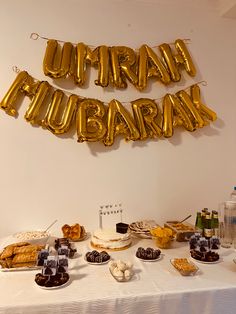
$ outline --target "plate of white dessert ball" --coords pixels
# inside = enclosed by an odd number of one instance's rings
[[[133,264],[130,262],[126,262],[119,260],[113,260],[109,262],[109,269],[112,276],[119,282],[124,282],[129,281],[132,277],[134,273],[133,268]]]

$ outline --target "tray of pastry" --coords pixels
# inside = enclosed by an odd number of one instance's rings
[[[14,243],[7,246],[6,246],[0,254],[0,271],[6,271],[4,272],[10,271],[31,270],[41,268],[41,267],[37,265],[38,258],[38,254],[41,250],[45,249],[45,245],[34,245],[27,242],[17,242],[19,243]]]
[[[199,269],[194,263],[190,261],[186,258],[175,258],[170,260],[171,264],[179,271],[181,275],[186,276],[191,276],[195,275],[198,271]]]
[[[178,221],[168,221],[163,225],[166,227],[170,228],[174,233],[175,239],[180,242],[189,241],[189,238],[196,232],[195,226],[187,222],[181,223]]]

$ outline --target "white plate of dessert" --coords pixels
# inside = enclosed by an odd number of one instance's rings
[[[84,257],[84,259],[88,264],[93,265],[103,265],[108,263],[111,259],[110,257],[108,260],[101,262],[91,262],[87,261],[86,257]]]
[[[163,254],[160,254],[157,258],[153,259],[146,259],[140,258],[136,256],[137,259],[143,262],[155,262],[161,260],[163,258]]]
[[[67,281],[64,283],[60,285],[57,285],[49,287],[41,285],[39,285],[35,280],[35,284],[40,288],[44,290],[53,290],[62,288],[70,284],[71,280],[69,275],[67,276],[69,276]]]
[[[140,260],[144,262],[154,262],[160,260],[162,257],[161,250],[152,248],[150,247],[146,248],[146,249],[142,247],[139,247],[136,252],[135,256]]]
[[[133,264],[130,262],[129,261],[127,262],[119,260],[115,260],[117,261],[111,261],[109,264],[109,270],[113,278],[119,282],[126,282],[130,280],[133,277],[134,273],[133,268]]]
[[[53,290],[62,288],[66,286],[70,283],[70,280],[67,281],[67,282],[59,286],[49,287],[41,286],[37,284],[36,285],[42,289],[45,290]]]
[[[204,261],[196,259],[192,257],[191,258],[192,260],[199,263],[204,264],[216,264],[221,262],[224,260],[221,258],[217,259],[219,260],[213,261]]]
[[[98,252],[97,250],[92,250],[94,251],[88,251],[85,256],[84,258],[87,263],[93,265],[101,265],[106,264],[111,260],[111,256],[105,251]]]

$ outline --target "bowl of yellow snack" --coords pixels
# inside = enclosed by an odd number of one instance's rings
[[[159,226],[155,228],[150,230],[151,235],[154,240],[157,247],[164,249],[167,249],[171,247],[171,243],[174,238],[174,234],[172,230],[170,228],[164,227],[159,227]]]

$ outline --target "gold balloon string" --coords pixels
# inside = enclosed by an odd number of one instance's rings
[[[195,83],[194,85],[200,85],[204,86],[204,87],[208,85],[207,82],[208,81],[203,80]],[[67,96],[76,95],[63,89],[59,89]],[[13,66],[12,69],[17,74],[22,71],[16,66]],[[127,105],[130,104],[133,100],[130,100],[121,102],[119,103]],[[83,99],[88,99],[91,97],[87,97],[79,95],[78,95],[80,99],[85,100]],[[164,95],[163,97],[153,99],[153,101],[159,101],[163,99],[164,99]],[[187,91],[188,91],[193,84],[182,90]],[[31,76],[35,82],[39,82],[41,81]],[[57,90],[59,88],[55,86],[53,86],[55,85],[50,84],[53,88]],[[109,103],[110,102],[102,101],[103,103],[108,105]]]
[[[30,38],[33,40],[43,39],[44,40],[50,40],[50,38],[42,36],[37,33],[31,33]],[[187,44],[189,44],[191,41],[191,39],[187,38],[186,39],[182,39],[182,41],[183,41]],[[56,40],[58,42],[62,43],[66,43],[66,41],[61,40],[57,39],[53,39]],[[86,45],[90,48],[94,48],[93,49],[97,47],[92,45]],[[151,46],[151,48],[157,48],[160,46],[158,45],[154,45],[156,46]],[[176,45],[174,44],[176,43],[173,42],[169,43],[169,45]],[[134,49],[135,51],[139,51],[139,49],[137,48]],[[72,43],[75,47],[77,44],[72,42]]]
[[[198,82],[197,82],[193,85],[200,85],[205,86],[209,85],[207,83],[207,81],[203,80]],[[162,97],[153,99],[151,100],[155,101],[159,101],[164,99],[163,95]],[[128,104],[132,102],[134,100],[129,100],[131,101],[121,102],[123,104]],[[184,89],[181,90],[188,91],[193,84],[189,86]]]
[[[31,33],[30,38],[33,40],[38,40],[39,38],[42,39],[46,40],[50,40],[51,39],[40,35],[37,33]],[[61,43],[65,43],[67,41],[63,41],[58,39],[53,39]],[[72,43],[72,44],[76,45],[73,43]]]

